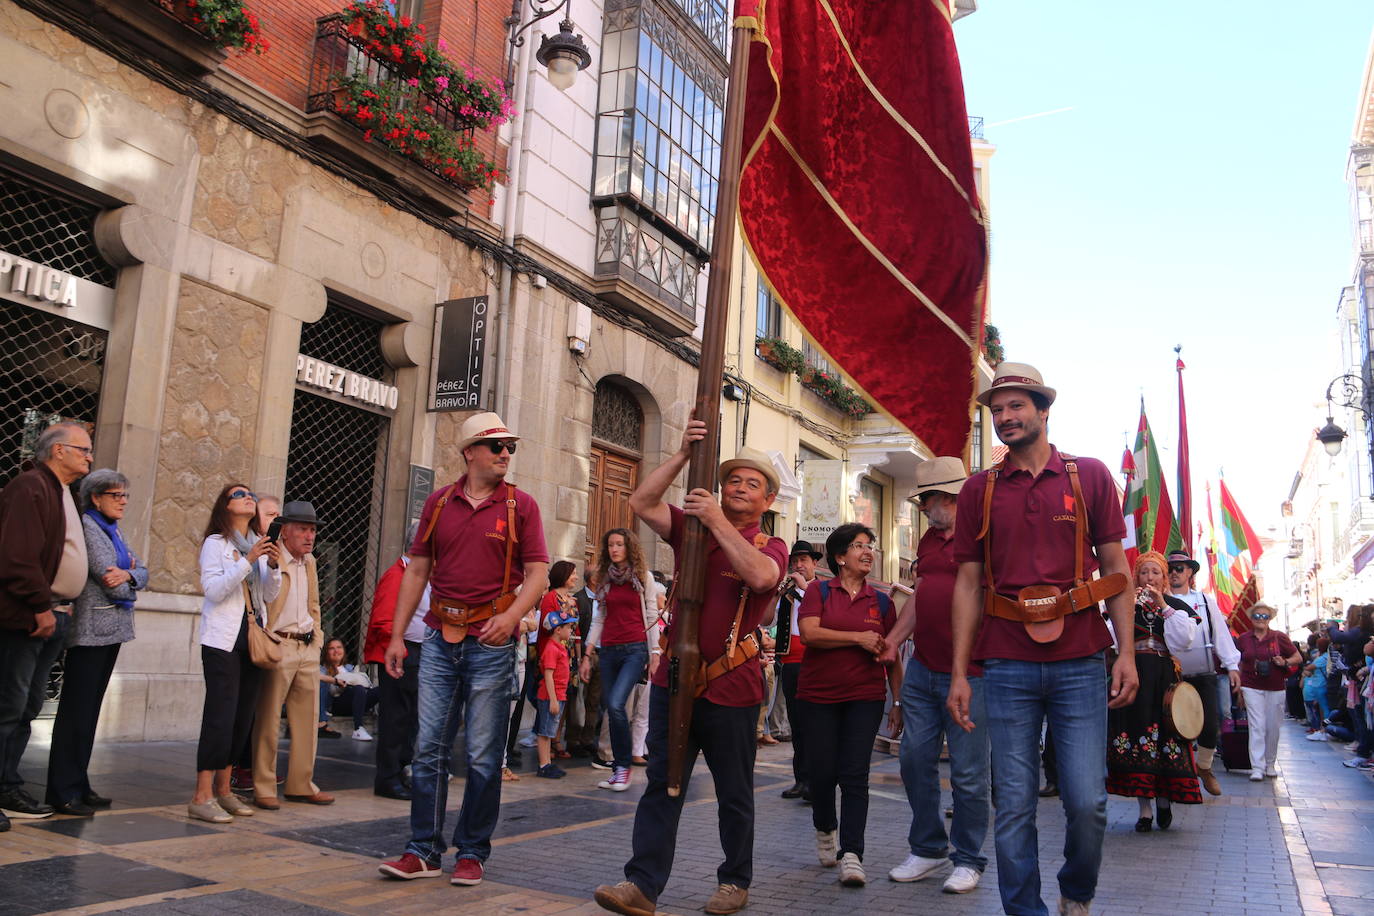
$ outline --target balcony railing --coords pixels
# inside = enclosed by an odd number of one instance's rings
[[[984,141],[984,117],[967,116],[968,123],[969,135],[972,140]]]

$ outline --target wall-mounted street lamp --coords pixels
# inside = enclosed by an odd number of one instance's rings
[[[1333,457],[1338,456],[1341,450],[1343,441],[1347,438],[1347,431],[1334,423],[1333,398],[1333,388],[1340,382],[1342,399],[1340,406],[1359,411],[1368,423],[1369,417],[1360,398],[1362,391],[1362,383],[1359,375],[1345,374],[1334,379],[1328,384],[1325,395],[1328,409],[1327,423],[1316,433],[1316,439],[1321,442],[1327,454]]]
[[[557,35],[544,35],[536,54],[536,60],[547,68],[547,76],[551,85],[560,90],[565,90],[572,86],[577,73],[588,68],[591,62],[591,56],[582,37],[574,33],[574,26],[570,18],[570,0],[529,0],[531,19],[514,31],[509,41],[514,49],[524,45],[525,39],[523,33],[538,21],[549,17],[562,10],[563,16]],[[519,0],[516,0],[512,16],[505,21],[509,28],[519,24]]]

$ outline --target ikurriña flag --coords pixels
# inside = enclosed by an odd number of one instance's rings
[[[745,241],[768,285],[826,354],[850,376],[868,398],[912,432],[936,454],[962,455],[969,432],[975,361],[983,329],[983,281],[987,256],[986,220],[976,192],[963,88],[947,2],[936,0],[875,3],[870,0],[739,0],[737,25],[753,28],[747,82],[739,211]]]
[[[1134,550],[1141,552],[1153,550],[1162,553],[1181,548],[1182,539],[1170,502],[1167,485],[1144,406],[1142,402],[1137,434],[1131,460],[1132,467],[1122,513],[1132,520],[1135,537]],[[1128,548],[1128,560],[1134,565],[1135,554]]]

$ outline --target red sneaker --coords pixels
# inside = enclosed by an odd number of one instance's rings
[[[397,860],[383,862],[378,868],[380,873],[389,877],[406,880],[421,878],[437,877],[442,875],[442,869],[437,866],[431,866],[415,854],[406,853]]]
[[[484,869],[482,861],[472,858],[458,858],[455,864],[450,884],[456,885],[469,886],[480,884],[483,878]]]
[[[253,778],[253,772],[251,767],[238,767],[236,766],[231,769],[231,788],[245,791],[254,789]]]

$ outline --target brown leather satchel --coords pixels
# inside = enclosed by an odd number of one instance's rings
[[[510,587],[514,546],[517,541],[515,486],[505,482],[505,498],[507,509],[507,537],[501,593],[492,601],[477,605],[440,599],[432,602],[430,609],[441,622],[441,633],[444,640],[450,643],[459,643],[464,639],[470,626],[487,620],[506,611],[513,603],[516,596]],[[430,539],[442,511],[457,484],[455,483],[440,497],[424,535],[423,542]]]
[[[1120,573],[1085,581],[1082,545],[1089,532],[1087,515],[1075,457],[1061,454],[1072,487],[1075,509],[1075,558],[1074,587],[1065,593],[1053,585],[1031,586],[1020,590],[1015,600],[1005,597],[995,592],[990,555],[992,496],[998,475],[1006,460],[990,470],[984,493],[982,529],[977,537],[984,542],[984,612],[988,615],[1021,622],[1031,639],[1039,643],[1053,642],[1063,634],[1065,616],[1096,606],[1101,601],[1120,593],[1128,587],[1129,579]]]
[[[247,643],[251,661],[255,666],[265,669],[275,669],[282,661],[282,639],[264,628],[253,612],[247,581],[243,582],[243,589],[247,622]]]

